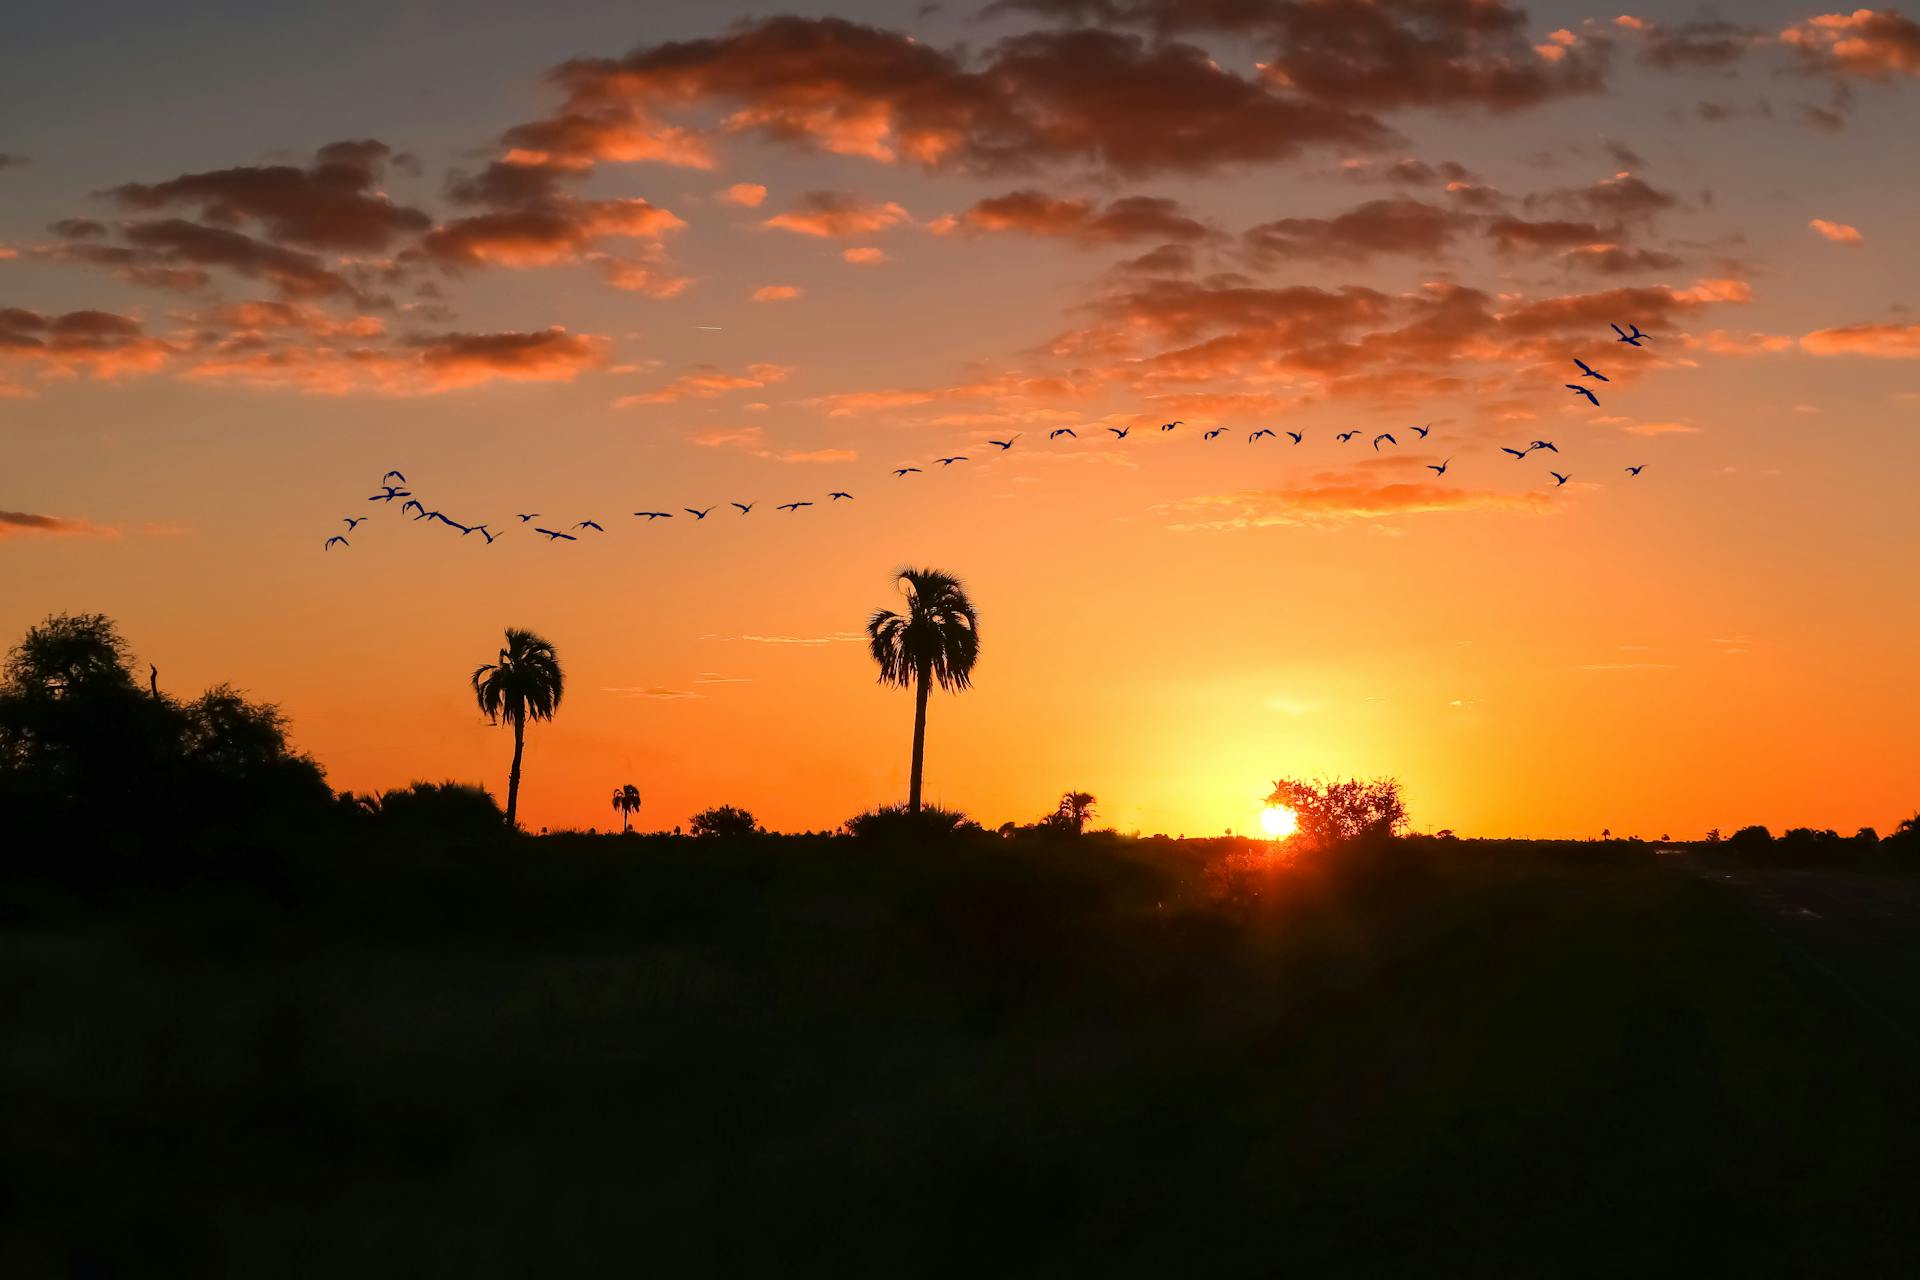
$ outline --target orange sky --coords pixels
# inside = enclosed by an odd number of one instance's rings
[[[0,56],[0,627],[11,637],[51,610],[107,611],[177,694],[225,679],[281,704],[338,789],[452,777],[503,788],[510,737],[477,717],[464,681],[511,624],[551,638],[570,672],[559,721],[531,730],[522,811],[530,826],[610,825],[613,787],[639,785],[642,827],[672,827],[706,804],[741,803],[776,828],[821,828],[904,793],[912,697],[876,687],[859,629],[907,562],[958,573],[982,610],[977,688],[930,708],[928,796],[992,822],[1038,817],[1069,786],[1096,792],[1103,822],[1177,835],[1248,829],[1277,775],[1396,775],[1418,826],[1481,834],[1697,833],[1747,823],[1887,828],[1918,806],[1913,499],[1920,383],[1912,165],[1897,163],[1920,69],[1920,26],[1892,11],[1837,15],[1768,2],[1731,21],[1486,4],[1473,34],[1411,3],[1327,4],[1318,27],[1278,0],[1229,31],[1158,0],[1113,7],[1107,28],[1038,0],[985,20],[858,8],[734,27],[708,10],[667,15],[657,31],[590,4],[538,18],[485,8],[454,39],[354,6],[265,17],[241,7],[155,28],[142,61],[53,14]],[[434,507],[505,533],[492,547],[364,500],[392,466]],[[559,527],[596,517],[608,533],[550,545],[513,519]],[[629,512],[715,505],[711,519],[641,522]],[[1609,322],[1640,324],[1645,350],[1615,344]],[[369,512],[345,549],[320,543]],[[1560,454],[1502,455],[1544,437]]]

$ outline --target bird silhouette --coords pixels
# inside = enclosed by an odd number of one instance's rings
[[[1536,440],[1531,442],[1528,448],[1529,452],[1535,450],[1543,450],[1558,453],[1557,447],[1553,442],[1544,440]]]
[[[1502,446],[1501,449],[1502,452],[1510,455],[1516,459],[1523,459],[1531,450],[1521,450]]]
[[[426,511],[423,504],[416,500],[411,499],[404,503],[401,509],[403,513],[409,510],[413,510],[418,513],[415,517],[416,520],[425,517]]]
[[[339,535],[335,535],[327,538],[322,550],[330,550],[333,545],[338,544],[350,547],[350,544],[345,536]]]
[[[493,534],[483,526],[475,526],[476,530],[482,532],[486,545],[490,545],[496,540],[498,535]]]
[[[843,491],[835,491],[829,494],[831,500],[853,500],[854,495]]]
[[[1212,429],[1203,433],[1203,441],[1209,441],[1226,433],[1227,428],[1223,427]]]
[[[390,502],[398,498],[410,497],[410,491],[393,486],[383,486],[384,490],[383,494],[371,496],[368,501],[383,501]]]
[[[1048,438],[1050,441],[1062,435],[1065,435],[1077,439],[1077,434],[1072,428],[1060,428],[1050,432]]]
[[[1302,433],[1293,431],[1288,431],[1284,433],[1289,436],[1294,444],[1298,445],[1302,443],[1303,437]]]
[[[407,481],[405,476],[397,470],[389,470],[383,474],[379,483],[384,486],[389,478],[398,480],[401,485],[405,485]]]
[[[949,466],[957,462],[969,460],[965,455],[954,455],[956,456],[943,457],[936,460],[943,466]]]
[[[1594,407],[1599,407],[1600,403],[1592,390],[1582,385],[1576,384],[1565,384],[1567,389],[1586,398]]]
[[[575,529],[592,529],[596,531],[604,533],[604,528],[598,523],[590,519],[578,522],[572,527]]]
[[[1424,439],[1430,434],[1431,424],[1424,426],[1412,427],[1418,438]]]
[[[576,541],[576,537],[570,533],[555,531],[541,527],[536,527],[535,532],[547,536],[550,541],[559,540]]]
[[[472,532],[482,532],[485,536],[489,531],[489,527],[486,523],[469,526],[463,526],[463,536]]]
[[[921,469],[916,467],[903,467],[905,468],[896,469],[893,473],[897,478],[902,477],[908,474],[921,473]]]
[[[1118,429],[1110,427],[1106,429],[1115,434],[1117,439],[1125,439],[1129,435],[1132,428]]]
[[[1160,432],[1170,432],[1179,426],[1184,424],[1184,420],[1177,420],[1161,425]]]
[[[1648,337],[1638,329],[1637,324],[1629,326],[1632,330],[1631,335],[1616,323],[1611,326],[1618,335],[1618,341],[1636,347],[1640,347],[1642,340]]]
[[[1577,357],[1572,360],[1582,372],[1583,376],[1605,382],[1610,382],[1610,378],[1600,373]]]
[[[796,511],[804,507],[809,507],[815,505],[810,501],[798,501],[779,505],[776,509],[786,511]]]
[[[1391,433],[1382,433],[1373,439],[1372,446],[1375,451],[1378,451],[1381,441],[1384,440],[1391,444],[1397,445],[1398,441]]]
[[[1252,443],[1263,437],[1274,437],[1275,433],[1269,429],[1259,429],[1249,435],[1248,442]]]
[[[757,504],[757,500],[753,503],[745,503],[733,502],[729,504],[738,509],[742,515],[749,514],[753,508]]]
[[[515,513],[518,520],[523,524],[529,522],[534,518],[538,518],[541,513]]]
[[[997,447],[1003,451],[1009,450],[1020,437],[1019,433],[1013,437],[1005,441],[990,439],[988,443]]]
[[[1570,477],[1557,472],[1550,471],[1549,474],[1553,476],[1556,481],[1555,488],[1563,486],[1568,482]]]
[[[706,509],[683,508],[683,510],[692,515],[698,520],[704,520],[715,507],[710,507]]]
[[[358,523],[364,522],[367,518],[363,517],[359,518],[347,517],[342,519],[347,526],[348,532],[352,532]]]
[[[641,511],[632,513],[634,516],[648,518],[650,522],[662,518],[674,518],[673,513],[654,511]]]
[[[437,511],[429,513],[429,518],[448,525],[453,528],[461,530],[463,534],[468,531],[468,527],[445,516]]]
[[[1357,430],[1351,430],[1336,434],[1336,440],[1343,444],[1349,442],[1361,433]]]
[[[1426,469],[1435,471],[1437,476],[1444,476],[1449,468],[1452,459],[1450,458],[1437,465],[1431,464],[1426,464]]]
[[[1630,466],[1625,468],[1626,473],[1637,477],[1644,469],[1645,464]]]

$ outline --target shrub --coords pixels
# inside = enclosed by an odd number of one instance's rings
[[[689,824],[690,833],[696,837],[741,837],[764,833],[754,816],[745,809],[729,805],[723,805],[710,808],[694,815]]]
[[[962,812],[925,804],[916,815],[905,804],[894,804],[858,814],[846,821],[844,825],[848,833],[857,839],[877,841],[881,840],[944,839],[962,832],[984,830]]]
[[[479,786],[451,781],[439,783],[417,781],[406,787],[387,791],[376,797],[357,799],[349,795],[341,798],[350,811],[357,810],[379,836],[417,846],[442,847],[496,841],[507,833],[504,812],[489,792]]]

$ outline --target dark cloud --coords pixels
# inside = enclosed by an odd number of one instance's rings
[[[1303,259],[1361,261],[1380,254],[1431,256],[1444,252],[1468,221],[1463,215],[1414,199],[1401,197],[1368,202],[1331,218],[1285,218],[1248,229],[1243,238],[1244,247],[1257,259]]]
[[[1741,23],[1713,18],[1699,18],[1672,26],[1639,19],[1629,27],[1644,37],[1639,59],[1646,65],[1669,71],[1717,70],[1735,65],[1751,50],[1768,42],[1766,33]]]
[[[1654,187],[1643,179],[1626,172],[1582,187],[1562,187],[1528,196],[1525,202],[1529,209],[1546,207],[1577,210],[1596,217],[1644,219],[1677,206],[1680,202],[1678,197]]]
[[[103,237],[108,232],[105,224],[91,218],[76,217],[59,220],[49,225],[48,231],[65,239],[85,239]]]
[[[22,155],[0,152],[0,170],[16,167],[21,167],[30,163],[29,158]]]
[[[129,223],[122,230],[123,237],[136,252],[125,262],[129,268],[190,266],[224,268],[246,278],[264,281],[286,298],[313,299],[338,297],[359,298],[359,291],[344,276],[328,268],[317,256],[256,240],[240,232],[179,219]]]
[[[30,361],[52,372],[86,371],[99,378],[113,378],[126,373],[148,372],[163,365],[172,351],[165,344],[145,336],[138,320],[125,316],[93,309],[51,315],[20,308],[0,308],[0,357]]]
[[[1188,215],[1175,199],[1141,196],[1122,197],[1104,204],[1084,199],[1054,197],[1029,188],[978,201],[963,213],[938,225],[938,229],[959,229],[971,232],[1009,232],[1068,238],[1087,244],[1151,241],[1192,242],[1207,238],[1211,233],[1207,225]]]
[[[1858,8],[1850,13],[1831,13],[1809,18],[1786,28],[1780,39],[1796,52],[1802,71],[1883,81],[1896,76],[1920,76],[1920,25],[1895,10]]]
[[[376,189],[390,149],[376,141],[350,141],[321,147],[313,163],[305,168],[286,165],[240,167],[188,174],[155,184],[129,183],[106,192],[127,208],[148,211],[185,207],[195,209],[203,222],[225,229],[256,225],[268,241],[312,249],[382,252],[401,237],[427,230],[432,220],[422,211],[397,205]]]
[[[87,521],[32,513],[0,510],[0,540],[21,535],[36,535],[111,538],[118,537],[117,531]]]

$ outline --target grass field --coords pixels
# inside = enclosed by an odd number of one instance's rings
[[[1920,1102],[1909,1048],[1842,997],[1737,896],[1646,854],[1591,858],[1464,843],[1361,874],[1257,873],[1222,886],[1219,845],[1120,842],[878,851],[839,841],[775,838],[740,843],[556,838],[462,859],[339,858],[294,864],[269,891],[206,884],[87,902],[25,882],[0,891],[1,1273],[11,1276],[446,1276],[739,1273],[1268,1274],[1305,1266],[1426,1273],[1591,1274],[1703,1264],[1761,1274],[1911,1270]]]

